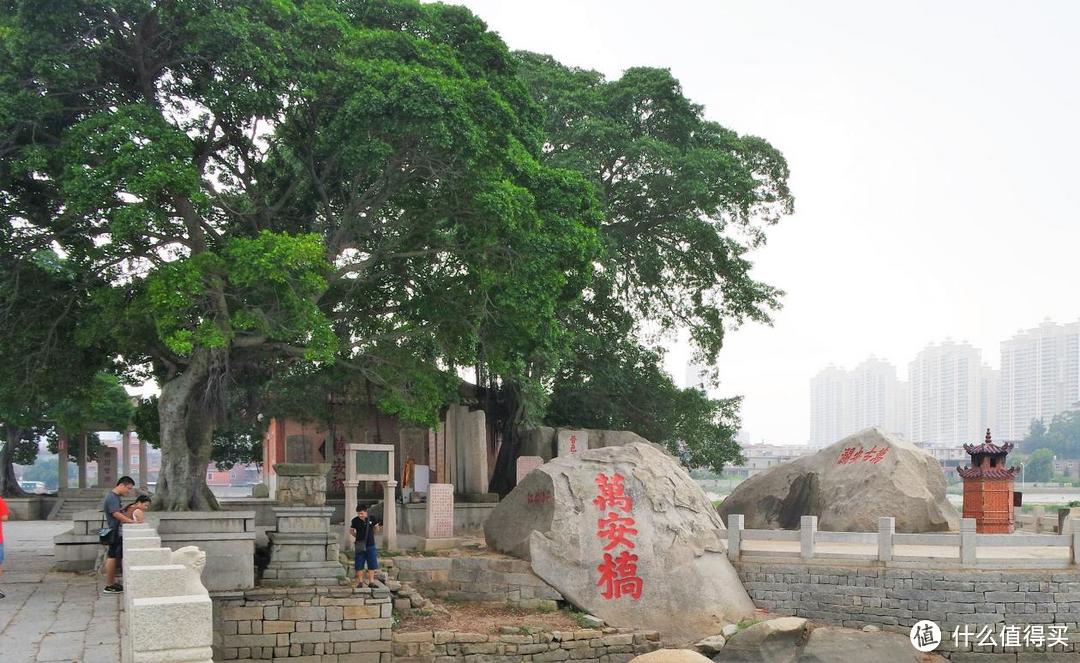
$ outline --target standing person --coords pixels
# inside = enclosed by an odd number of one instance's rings
[[[9,520],[10,511],[4,499],[0,496],[0,578],[2,578],[4,557],[3,522]],[[5,598],[5,594],[0,590],[0,599]]]
[[[381,523],[368,517],[367,505],[357,505],[356,510],[357,516],[352,519],[350,531],[354,538],[354,551],[355,555],[354,564],[356,586],[361,587],[365,586],[362,577],[364,567],[367,566],[368,576],[368,584],[374,586],[375,578],[375,570],[378,569],[377,549],[375,541],[375,533],[381,530]]]
[[[131,477],[123,476],[118,481],[115,487],[106,493],[103,504],[103,510],[105,514],[107,526],[112,530],[105,563],[106,583],[104,593],[119,593],[123,591],[122,585],[116,583],[116,568],[123,555],[121,528],[123,523],[136,523],[132,517],[126,514],[121,502],[121,497],[126,496],[134,486],[134,482]]]

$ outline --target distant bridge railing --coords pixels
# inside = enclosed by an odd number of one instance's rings
[[[802,516],[799,530],[771,530],[745,529],[743,514],[732,514],[728,516],[727,537],[728,556],[734,561],[778,562],[823,560],[830,563],[924,568],[928,566],[997,569],[1066,568],[1080,564],[1080,518],[1071,520],[1071,534],[1016,533],[1012,534],[977,534],[975,519],[963,518],[959,532],[927,533],[895,533],[895,518],[880,517],[877,532],[835,532],[817,531],[817,516]]]

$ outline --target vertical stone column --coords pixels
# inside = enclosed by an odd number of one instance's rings
[[[1071,537],[1072,551],[1072,561],[1074,565],[1080,565],[1080,519],[1072,519],[1072,533]]]
[[[817,529],[817,516],[805,515],[801,517],[800,542],[800,554],[802,559],[809,560],[814,558],[815,548],[815,537]]]
[[[727,529],[728,535],[728,557],[733,561],[739,559],[741,552],[741,541],[742,531],[744,527],[744,514],[730,514],[728,517]]]
[[[79,436],[78,463],[78,482],[80,490],[88,488],[87,481],[87,459],[88,433],[84,433]]]
[[[895,532],[895,518],[891,517],[880,517],[878,521],[878,559],[882,562],[887,562],[892,560],[893,548],[893,536]]]
[[[344,508],[345,510],[343,522],[347,541],[354,542],[353,538],[349,532],[352,518],[356,516],[355,510],[357,505],[356,495],[357,495],[358,481],[347,481],[344,483],[345,499],[345,503]]]
[[[465,413],[464,455],[459,445],[459,455],[463,455],[465,474],[464,478],[465,484],[462,488],[462,492],[468,494],[483,494],[488,492],[489,477],[488,472],[488,465],[486,415],[483,409]]]
[[[383,516],[384,518],[384,549],[389,551],[397,549],[396,530],[396,509],[395,490],[397,486],[397,481],[393,480],[388,480],[385,485],[384,490]]]
[[[68,489],[68,473],[69,451],[69,440],[66,432],[60,431],[58,434],[58,484],[60,491]]]
[[[144,490],[148,489],[148,475],[147,462],[147,444],[145,440],[140,437],[139,440],[139,459],[138,463],[139,469],[139,485]]]
[[[122,442],[121,446],[122,460],[120,464],[122,475],[127,476],[131,476],[131,471],[130,454],[131,450],[130,445],[131,429],[129,428],[124,431],[122,435]]]
[[[118,479],[117,472],[117,451],[114,447],[103,445],[99,451],[98,459],[97,463],[98,467],[97,484],[99,488],[105,489],[115,486]]]
[[[960,524],[960,552],[961,564],[967,566],[974,566],[976,563],[976,518],[962,518]]]

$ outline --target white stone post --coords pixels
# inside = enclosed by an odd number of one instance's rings
[[[960,525],[960,554],[961,564],[971,566],[976,565],[976,520],[973,518],[962,518]]]
[[[1071,540],[1072,558],[1073,564],[1080,564],[1080,519],[1074,519],[1071,519],[1072,531]]]
[[[1033,508],[1034,528],[1034,533],[1041,533],[1041,521],[1045,514],[1045,508],[1040,505]]]
[[[806,560],[813,559],[815,547],[815,537],[817,529],[817,516],[809,515],[805,515],[801,517],[800,542],[800,550],[801,558]]]
[[[734,561],[739,559],[741,554],[741,545],[742,531],[744,527],[744,514],[730,514],[728,517],[727,532],[728,530],[728,556],[730,560]]]
[[[880,517],[878,521],[878,559],[882,562],[888,562],[892,560],[893,550],[893,536],[895,532],[895,518],[891,517]]]
[[[383,514],[385,531],[384,538],[384,549],[388,551],[397,549],[396,530],[396,508],[395,489],[398,485],[396,480],[388,480],[385,485],[384,492]]]
[[[354,481],[345,481],[345,512],[343,521],[343,525],[345,530],[345,539],[349,545],[353,545],[355,542],[350,532],[352,518],[356,516],[355,510],[357,505],[356,495],[358,487],[358,482]]]
[[[126,429],[122,435],[122,439],[121,450],[122,454],[121,471],[122,476],[131,476],[130,451],[130,447],[131,429]]]

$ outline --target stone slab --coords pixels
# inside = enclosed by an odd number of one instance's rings
[[[589,436],[587,431],[581,430],[559,429],[557,435],[557,445],[558,457],[564,457],[570,455],[578,455],[589,449],[588,444]]]
[[[433,539],[454,537],[454,524],[453,520],[454,512],[454,487],[450,484],[430,484],[428,491],[427,514],[427,538]]]

